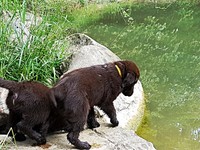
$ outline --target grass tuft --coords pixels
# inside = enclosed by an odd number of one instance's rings
[[[12,128],[10,128],[4,139],[0,141],[0,149],[3,150],[9,149],[11,146],[12,144],[12,148],[16,147],[17,149],[17,146],[15,138],[14,132]],[[13,136],[10,136],[11,135]]]
[[[54,22],[49,22],[46,18],[42,16],[42,22],[38,25],[34,26],[30,26],[30,31],[26,31],[23,27],[25,27],[26,23],[27,7],[27,1],[23,0],[20,6],[18,1],[2,1],[0,5],[6,5],[6,6],[1,17],[0,28],[0,76],[6,79],[19,81],[26,80],[34,80],[42,82],[50,86],[56,81],[59,76],[59,72],[61,63],[66,59],[69,54],[66,53],[66,49],[68,48],[68,42],[64,36],[60,36],[61,33],[57,32],[55,27],[59,26]],[[5,17],[5,12],[9,12],[9,15]],[[20,20],[22,21],[17,25],[15,23]],[[11,9],[11,6],[15,6],[15,7]],[[35,15],[35,21],[37,16]]]

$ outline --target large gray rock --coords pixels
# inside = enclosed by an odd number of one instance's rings
[[[7,29],[10,29],[12,34],[11,33],[10,38],[9,40],[13,42],[18,42],[22,44],[26,43],[26,42],[32,38],[32,36],[30,32],[30,28],[33,26],[37,26],[42,22],[42,18],[38,16],[39,17],[37,17],[31,13],[27,12],[26,12],[24,20],[21,18],[19,13],[15,14],[10,13],[12,12],[6,11],[2,11],[2,17],[3,21],[7,23],[8,24],[10,28]]]
[[[107,48],[104,46],[98,43],[86,35],[82,34],[74,34],[69,37],[70,45],[69,51],[72,53],[72,60],[68,68],[66,69],[65,67],[66,72],[68,72],[75,69],[89,66],[111,62],[120,60],[121,59],[117,56]],[[121,93],[114,102],[115,107],[117,112],[117,116],[119,121],[119,126],[124,127],[131,126],[132,130],[137,130],[138,125],[140,124],[144,113],[144,100],[143,89],[140,81],[135,85],[134,89],[134,93],[133,95],[129,97],[125,96]],[[109,119],[108,118],[102,111],[98,110],[98,111],[101,117],[102,115],[104,120],[109,123]]]

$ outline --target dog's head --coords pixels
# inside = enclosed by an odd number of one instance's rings
[[[120,72],[121,70],[122,86],[122,93],[126,96],[131,96],[133,94],[134,90],[134,86],[137,82],[140,76],[139,68],[137,66],[134,62],[130,61],[118,61],[114,63],[118,68],[119,66]]]

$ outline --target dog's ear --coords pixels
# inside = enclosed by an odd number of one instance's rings
[[[127,73],[127,74],[122,83],[122,88],[124,88],[128,86],[133,85],[136,81],[137,80],[135,74],[131,73]]]

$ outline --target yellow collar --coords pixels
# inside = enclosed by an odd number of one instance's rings
[[[122,74],[120,69],[116,64],[115,66],[120,76],[121,78],[122,76]]]

